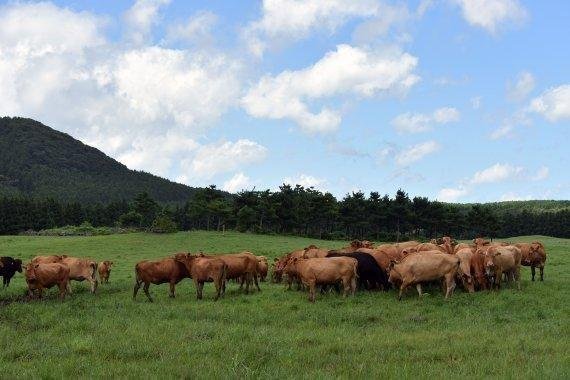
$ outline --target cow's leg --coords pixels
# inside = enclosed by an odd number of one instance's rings
[[[309,288],[309,301],[314,303],[315,302],[315,298],[316,284],[315,282],[311,282],[308,284]]]
[[[351,279],[351,295],[354,296],[356,291],[357,284],[356,277],[353,276]]]
[[[400,288],[399,294],[398,296],[398,300],[401,300],[403,293],[407,288],[410,284],[410,283],[404,280],[401,285]]]
[[[417,283],[416,286],[417,291],[420,298],[421,298],[423,294],[422,295],[422,290],[421,283]]]
[[[3,288],[7,286],[7,281],[6,276],[3,276]]]
[[[254,273],[253,277],[254,281],[254,283],[258,291],[262,291],[261,290],[259,286],[257,273]]]
[[[197,295],[197,299],[200,300],[203,298],[203,289],[204,283],[199,281],[195,279],[194,281],[196,289]]]
[[[239,290],[242,290],[243,288],[244,283],[246,279],[245,280],[245,275],[242,275],[239,280],[240,281],[240,285]]]
[[[220,278],[216,280],[215,279],[214,283],[216,291],[216,295],[214,299],[216,301],[219,299],[221,290],[221,281],[224,281]]]
[[[70,279],[67,283],[67,293],[71,295],[72,293],[71,285],[71,281]]]
[[[542,265],[539,267],[540,271],[540,280],[543,281],[544,281],[544,265]]]
[[[169,284],[169,297],[171,298],[175,298],[175,287],[176,283],[173,281],[172,280]]]
[[[98,285],[98,281],[95,279],[91,279],[93,280],[90,280],[91,289],[91,293],[94,294],[96,290]]]
[[[446,290],[445,297],[446,299],[450,297],[453,293],[453,291],[455,287],[455,280],[453,275],[448,275],[445,280],[446,284]]]
[[[150,283],[145,283],[143,287],[143,290],[145,294],[150,302],[153,302],[153,300],[149,292],[149,289]]]
[[[139,289],[140,289],[141,283],[139,280],[136,280],[134,287],[133,294],[133,300],[135,300]]]
[[[58,283],[59,291],[59,296],[62,302],[65,299],[66,291],[67,288],[65,283],[60,283],[59,285]]]
[[[350,279],[348,278],[344,278],[342,279],[343,291],[343,298],[347,296],[350,291]]]
[[[532,281],[535,281],[535,266],[533,265],[531,265],[531,271]]]
[[[246,282],[245,293],[248,294],[249,294],[249,290],[252,279],[251,280],[252,274],[250,273],[246,273],[245,276],[245,284]]]
[[[36,290],[38,290],[38,298],[41,299],[42,299],[43,295],[43,288],[40,287]]]

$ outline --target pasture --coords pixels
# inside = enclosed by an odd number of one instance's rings
[[[344,246],[347,242],[322,242],[311,239],[231,233],[185,232],[171,235],[132,234],[90,237],[0,237],[0,255],[21,258],[27,261],[37,254],[58,253],[90,257],[98,261],[109,259],[115,262],[109,284],[100,286],[95,296],[89,293],[87,283],[72,282],[74,294],[61,304],[53,287],[43,301],[23,301],[25,282],[22,274],[16,274],[9,289],[0,290],[0,367],[3,378],[30,377],[213,378],[241,377],[300,378],[445,377],[570,378],[570,240],[541,237],[524,237],[507,239],[511,241],[543,240],[548,254],[544,282],[531,283],[529,267],[522,268],[522,292],[510,286],[498,292],[481,292],[471,295],[457,288],[451,300],[445,300],[439,288],[425,289],[431,294],[419,300],[415,289],[410,289],[400,303],[396,299],[396,292],[357,292],[357,296],[344,299],[334,293],[319,295],[315,304],[309,303],[305,292],[285,291],[282,284],[261,283],[262,291],[247,295],[238,292],[236,284],[230,283],[224,298],[213,303],[214,285],[206,283],[204,300],[196,301],[192,280],[185,280],[177,286],[175,299],[168,298],[168,285],[150,286],[155,303],[149,303],[141,292],[133,302],[134,265],[138,260],[159,258],[181,251],[229,252],[245,250],[272,258],[312,243],[331,248]]]

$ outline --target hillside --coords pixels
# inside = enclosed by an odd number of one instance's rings
[[[183,203],[194,194],[195,189],[181,184],[175,183],[148,173],[130,170],[126,166],[107,156],[97,149],[86,145],[66,134],[57,131],[31,119],[2,117],[0,121],[0,195],[23,195],[41,198],[50,197],[65,201],[76,201],[84,203],[107,202],[124,199],[129,200],[142,191],[147,191],[155,200],[165,203]]]

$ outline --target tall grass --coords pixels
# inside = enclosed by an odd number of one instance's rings
[[[303,378],[446,377],[570,378],[570,275],[569,240],[539,237],[547,245],[548,257],[544,282],[530,283],[530,269],[523,268],[522,292],[510,287],[499,292],[484,292],[471,295],[458,290],[449,301],[444,300],[440,289],[429,289],[430,295],[420,299],[411,289],[401,303],[397,301],[395,292],[360,292],[354,297],[344,299],[334,293],[318,295],[316,304],[309,304],[306,293],[284,290],[283,285],[262,283],[262,291],[245,296],[232,283],[223,299],[213,303],[213,284],[206,285],[205,300],[197,301],[191,280],[185,280],[178,286],[176,299],[169,299],[167,285],[150,287],[156,303],[149,303],[142,294],[133,302],[134,265],[138,260],[163,257],[179,251],[232,252],[246,249],[271,258],[312,243],[333,248],[343,246],[344,242],[320,242],[303,238],[226,233],[189,232],[170,235],[136,234],[85,237],[0,237],[0,255],[29,259],[39,253],[66,253],[100,260],[110,259],[115,262],[109,285],[101,285],[95,297],[88,292],[88,284],[73,283],[74,294],[63,303],[58,301],[55,288],[48,292],[45,301],[22,302],[25,285],[22,275],[17,274],[9,289],[0,291],[0,376],[5,378],[22,377],[99,377],[156,378],[299,377]],[[510,238],[514,241],[529,241],[536,237]]]

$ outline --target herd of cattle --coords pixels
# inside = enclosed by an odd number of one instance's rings
[[[546,252],[543,244],[539,242],[513,244],[502,242],[490,242],[480,238],[474,239],[473,244],[455,243],[449,236],[425,244],[414,241],[393,244],[383,244],[376,247],[368,241],[354,241],[347,247],[335,250],[319,248],[314,245],[288,253],[274,260],[271,266],[271,282],[278,283],[286,281],[289,290],[294,283],[298,289],[308,288],[310,302],[314,302],[318,286],[323,292],[329,287],[342,287],[343,295],[354,294],[357,288],[369,290],[387,290],[392,287],[399,289],[398,300],[408,287],[415,285],[421,297],[423,284],[430,283],[442,284],[446,298],[452,295],[457,282],[470,294],[478,290],[499,289],[502,281],[514,281],[520,290],[520,265],[531,267],[532,282],[535,278],[535,269],[539,268],[541,281],[543,280]],[[194,281],[198,300],[202,298],[204,282],[213,282],[216,290],[215,300],[225,293],[227,280],[236,280],[247,294],[253,285],[260,291],[259,281],[265,281],[270,270],[266,256],[256,256],[249,251],[234,254],[214,255],[178,253],[170,257],[154,261],[141,261],[135,265],[134,300],[141,286],[148,300],[153,302],[149,290],[150,284],[170,284],[170,297],[175,297],[175,285],[187,277]],[[60,298],[64,299],[66,294],[71,294],[70,280],[89,282],[92,294],[97,290],[98,280],[108,283],[113,262],[105,261],[98,263],[89,259],[58,255],[36,256],[24,268],[21,260],[8,257],[0,257],[0,274],[5,288],[16,272],[24,272],[30,298],[36,292],[41,299],[44,288],[58,287]]]

